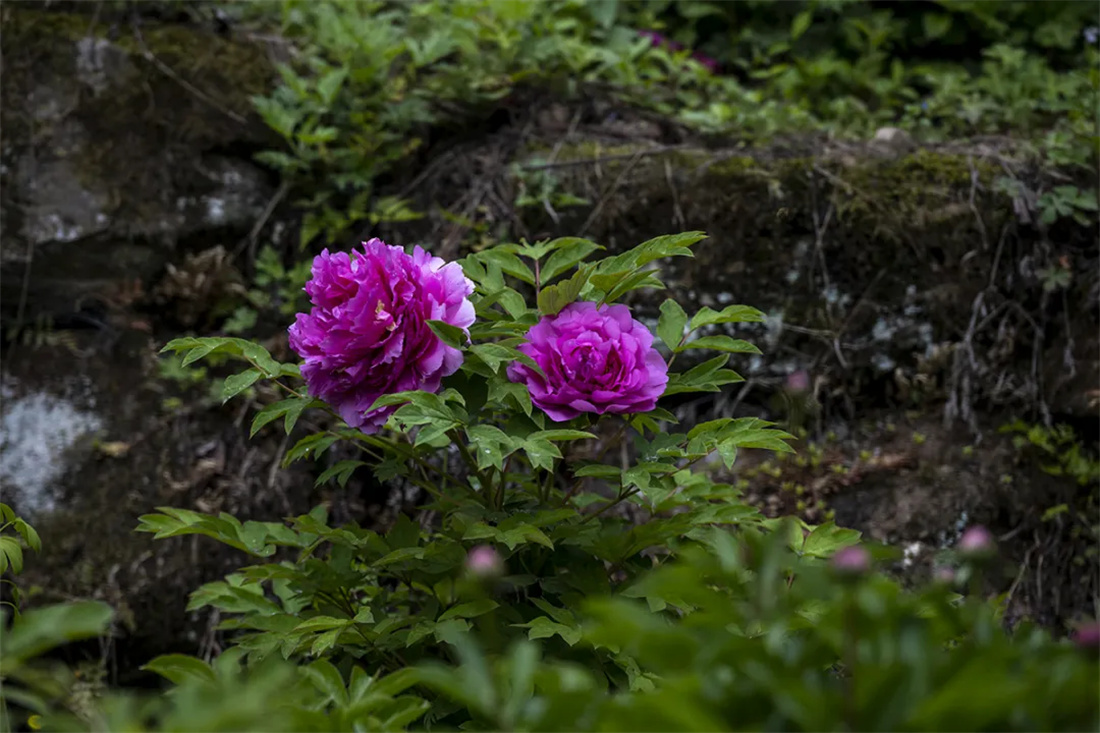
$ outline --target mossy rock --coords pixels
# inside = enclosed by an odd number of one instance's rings
[[[825,387],[820,397],[851,416],[866,405],[916,407],[946,404],[949,415],[973,423],[974,410],[1014,410],[1096,417],[1094,390],[1100,379],[1098,247],[1094,229],[1063,219],[1048,227],[1038,224],[1037,194],[1069,179],[1086,188],[1095,182],[1081,172],[1048,169],[1021,147],[1004,141],[926,147],[828,143],[824,140],[784,141],[765,147],[702,148],[627,141],[535,139],[511,161],[522,175],[553,174],[556,191],[589,200],[590,205],[563,207],[552,214],[539,205],[519,210],[516,235],[530,239],[579,234],[619,251],[660,234],[703,229],[710,237],[695,247],[696,257],[661,263],[663,279],[684,305],[719,307],[736,301],[764,309],[770,322],[740,327],[735,334],[756,341],[766,354],[762,358],[734,357],[733,366],[754,381],[764,399],[795,369],[808,369]],[[636,311],[652,324],[665,294],[645,291],[632,297]],[[1044,273],[1059,267],[1070,270],[1069,287],[1051,289]],[[428,210],[447,207],[445,187],[427,186]],[[452,172],[446,180],[452,191],[468,191],[479,180],[465,184]],[[513,172],[497,189],[520,186]]]
[[[73,309],[121,277],[151,279],[180,247],[197,238],[199,247],[247,231],[274,188],[266,173],[250,162],[251,153],[274,142],[252,109],[250,98],[270,88],[274,72],[265,48],[251,41],[223,38],[209,31],[184,26],[107,24],[88,16],[17,4],[0,9],[5,74],[0,95],[0,123],[2,130],[4,238],[7,244],[3,258],[4,312],[9,316],[16,296],[26,300],[31,312]],[[25,264],[34,260],[27,292],[23,293]]]

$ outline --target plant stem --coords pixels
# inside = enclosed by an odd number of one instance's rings
[[[637,487],[633,487],[625,492],[621,492],[615,499],[606,504],[598,510],[588,515],[587,519],[593,519],[597,517],[613,507],[621,503],[628,498],[636,494],[640,491]]]

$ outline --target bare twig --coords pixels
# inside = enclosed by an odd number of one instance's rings
[[[566,161],[537,164],[533,164],[522,166],[522,170],[542,170],[558,168],[594,165],[620,160],[629,160],[633,162],[638,158],[652,156],[674,151],[683,151],[691,148],[685,145],[671,145],[630,153],[618,154]]]
[[[140,47],[143,57],[155,66],[163,73],[177,83],[194,96],[239,124],[246,125],[247,121],[244,117],[222,105],[209,95],[181,77],[173,70],[153,54],[146,44],[140,29],[138,21],[134,19],[131,24],[136,39]]]
[[[256,246],[259,236],[267,222],[279,204],[287,194],[289,190],[289,182],[284,180],[270,200],[245,239],[239,242],[232,255],[232,259],[236,259],[247,246],[251,259],[254,259]]]
[[[976,194],[980,184],[979,181],[980,177],[978,172],[974,166],[972,156],[968,156],[968,164],[969,168],[971,185],[968,198],[968,205],[970,210],[973,214],[980,234],[983,250],[989,250],[989,242],[986,228],[980,213],[977,208],[976,203]]]
[[[686,218],[680,203],[678,192],[673,177],[671,165],[666,158],[664,162],[665,175],[672,197],[674,218],[673,225],[678,229],[682,231],[687,229]]]
[[[590,226],[595,222],[608,200],[621,185],[625,179],[643,155],[643,151],[636,152],[630,161],[611,184],[602,191],[599,200],[586,220],[577,235],[584,238]]]

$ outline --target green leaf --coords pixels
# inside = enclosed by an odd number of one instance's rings
[[[534,275],[528,266],[521,261],[513,252],[509,252],[506,248],[498,246],[479,252],[475,257],[487,263],[492,263],[498,265],[502,271],[530,285],[534,285],[535,281]]]
[[[39,656],[52,649],[66,643],[104,635],[113,615],[113,610],[105,604],[97,601],[79,601],[52,605],[32,609],[21,615],[19,623],[2,632],[4,665],[18,666],[23,660]]]
[[[657,328],[657,334],[668,348],[674,352],[678,350],[680,344],[684,337],[684,328],[688,320],[687,315],[681,306],[674,300],[666,299],[660,307],[660,316]]]
[[[594,265],[582,265],[571,278],[555,285],[543,287],[538,296],[538,307],[543,316],[551,316],[555,315],[568,305],[576,301],[594,270]]]
[[[221,398],[223,403],[247,389],[260,379],[262,375],[260,371],[256,369],[250,369],[243,372],[226,378],[221,393]]]
[[[466,619],[478,617],[499,607],[498,603],[491,599],[485,598],[460,604],[444,612],[436,621],[441,622],[458,618]]]
[[[536,431],[527,436],[527,440],[538,440],[561,441],[596,439],[596,435],[585,431],[566,429],[555,429],[551,430]]]
[[[447,345],[460,350],[466,347],[468,339],[465,331],[460,328],[446,322],[437,320],[428,320],[427,323],[433,332]]]
[[[693,331],[701,327],[708,325],[724,323],[763,322],[765,318],[764,314],[757,309],[742,305],[730,305],[720,311],[715,311],[707,307],[700,309],[692,318],[688,328]]]
[[[327,616],[317,616],[305,620],[301,622],[293,628],[292,632],[310,632],[329,631],[335,629],[344,629],[353,622],[347,618],[339,618]]]
[[[37,553],[41,553],[41,541],[37,532],[31,525],[21,518],[16,518],[11,522],[14,528],[23,538],[29,547]]]
[[[177,685],[182,685],[191,680],[207,683],[214,683],[216,679],[215,673],[209,665],[200,659],[182,654],[167,654],[156,657],[140,668],[144,671],[149,671],[157,674]]]
[[[302,668],[306,675],[309,676],[315,687],[321,692],[327,695],[337,706],[344,707],[349,704],[349,695],[341,674],[332,663],[324,659],[319,659]]]
[[[604,294],[598,299],[604,303],[612,303],[622,296],[633,290],[648,287],[663,289],[665,285],[650,272],[645,270],[617,272],[606,275],[595,275],[591,277],[592,285]]]
[[[525,624],[517,624],[516,626],[529,629],[528,640],[535,640],[560,636],[569,646],[573,646],[581,639],[581,629],[570,627],[552,620],[544,616],[540,616]]]
[[[340,67],[332,70],[324,74],[317,83],[317,90],[322,102],[326,105],[331,105],[335,99],[348,74],[348,68],[344,67]]]
[[[262,428],[280,417],[284,417],[284,429],[287,435],[291,433],[302,412],[308,408],[323,407],[323,403],[318,400],[306,396],[302,397],[291,397],[265,406],[254,418],[251,426],[250,437],[254,436]]]
[[[555,546],[548,536],[538,528],[528,524],[524,524],[520,526],[506,531],[501,534],[500,540],[511,550],[520,545],[532,542],[545,546],[552,550]]]
[[[10,567],[13,573],[21,573],[23,566],[23,555],[22,548],[18,540],[10,536],[2,536],[0,539],[0,573],[5,572]]]
[[[466,433],[473,451],[476,456],[479,470],[492,466],[502,470],[503,458],[512,453],[519,445],[519,441],[511,437],[495,426],[487,425],[475,425],[467,428]]]
[[[829,557],[844,547],[859,544],[861,533],[855,530],[837,527],[834,522],[830,521],[815,528],[806,538],[802,550],[803,554],[823,558]]]
[[[345,486],[356,468],[368,465],[365,462],[356,460],[342,460],[325,470],[315,481],[315,486],[319,486],[325,483],[332,478],[336,476],[338,484],[342,487]]]
[[[208,337],[200,338],[188,337],[172,340],[160,350],[162,354],[167,351],[180,352],[188,352],[182,361],[182,365],[186,366],[200,359],[215,353],[219,353],[244,359],[262,372],[264,377],[276,377],[282,373],[282,365],[274,360],[266,349],[258,344],[244,339],[223,337]]]
[[[553,469],[553,461],[563,456],[555,444],[545,439],[530,439],[524,440],[523,447],[524,451],[531,463],[532,467],[549,471]]]
[[[600,267],[601,273],[620,271],[632,271],[657,259],[676,256],[694,257],[689,247],[706,238],[706,234],[697,230],[679,234],[660,236],[647,241],[626,252],[603,261]]]
[[[553,253],[542,267],[540,273],[542,284],[544,285],[580,262],[591,253],[605,248],[588,240],[574,237],[568,237],[553,241],[561,244]]]
[[[340,439],[340,435],[335,435],[323,433],[317,433],[305,437],[298,441],[287,453],[283,460],[282,466],[285,468],[295,461],[308,457],[315,459],[321,455],[334,443]]]
[[[693,349],[706,349],[731,353],[742,353],[761,354],[760,350],[749,342],[723,335],[715,335],[701,337],[688,342],[681,347],[681,351]]]
[[[792,22],[790,33],[792,40],[796,40],[802,36],[809,28],[812,22],[812,18],[813,14],[811,10],[805,10],[796,15]]]

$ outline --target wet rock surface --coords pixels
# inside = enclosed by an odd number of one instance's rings
[[[0,13],[4,36],[0,160],[3,252],[0,256],[0,314],[9,325],[18,314],[32,320],[39,312],[55,316],[84,310],[122,281],[154,280],[169,262],[197,244],[234,243],[250,229],[274,191],[268,174],[250,161],[251,153],[269,139],[262,125],[250,111],[249,96],[264,90],[273,71],[263,48],[247,42],[225,40],[201,29],[137,24],[125,29],[77,14],[52,12],[39,4],[9,4]]]

